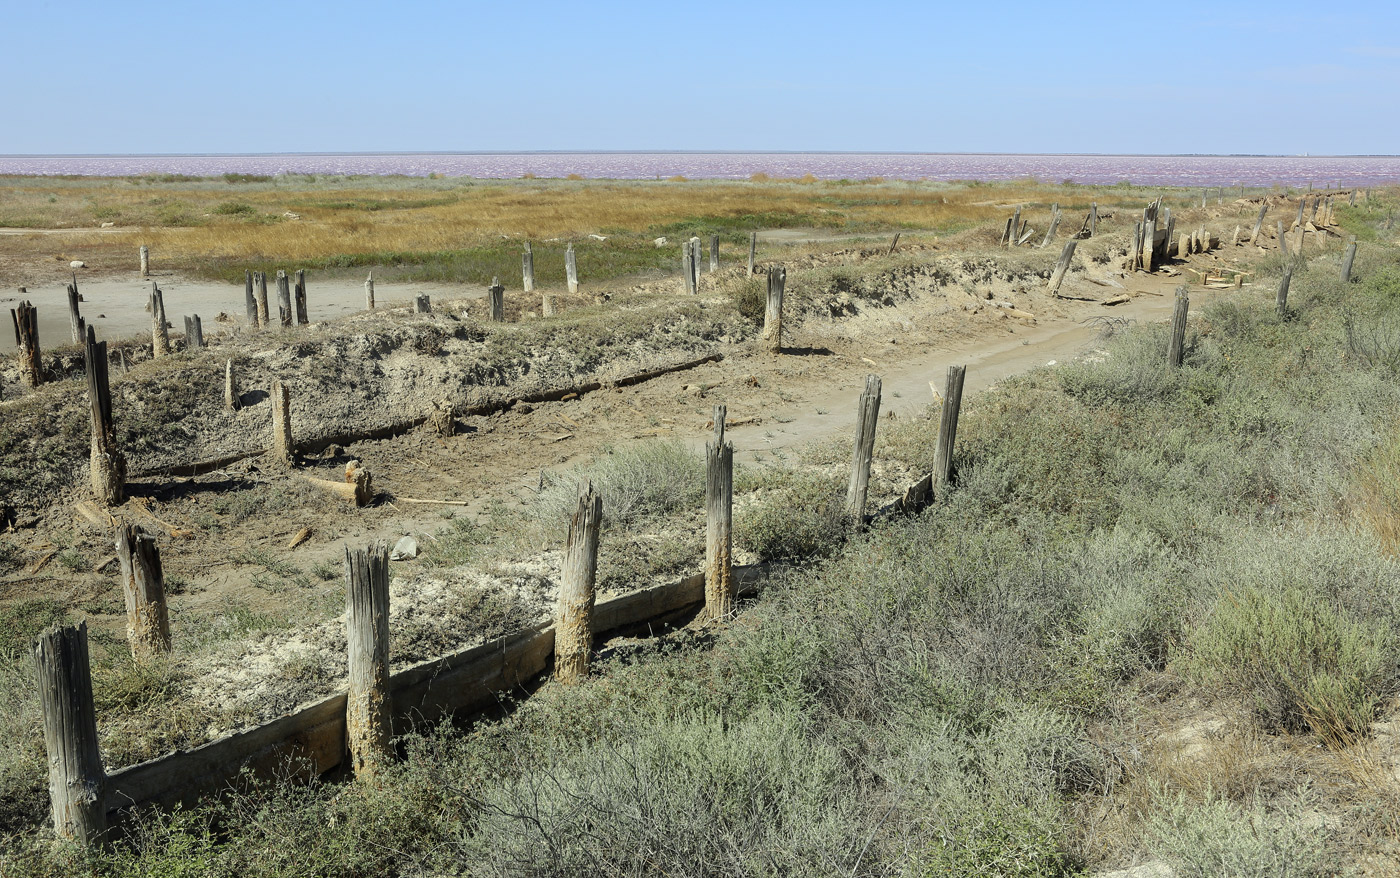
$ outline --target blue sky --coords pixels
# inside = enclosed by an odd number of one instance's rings
[[[1392,4],[1295,2],[890,3],[761,2],[429,3],[103,3],[3,0],[5,86],[0,89],[0,154],[476,150],[661,149],[1340,154],[1400,153],[1400,10]]]

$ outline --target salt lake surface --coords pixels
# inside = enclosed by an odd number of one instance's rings
[[[1400,156],[1220,156],[787,153],[689,152],[540,152],[532,153],[458,153],[32,156],[0,155],[0,175],[75,175],[120,176],[155,174],[218,176],[228,173],[247,174],[389,175],[497,178],[580,176],[584,178],[651,179],[679,176],[694,179],[745,179],[757,173],[777,177],[799,177],[809,174],[821,179],[1000,180],[1033,178],[1049,182],[1071,181],[1084,184],[1132,183],[1158,186],[1341,187],[1379,186],[1400,183]]]

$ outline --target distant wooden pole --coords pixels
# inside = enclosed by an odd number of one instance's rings
[[[273,380],[271,387],[271,395],[273,422],[273,439],[270,452],[278,463],[289,467],[294,461],[294,445],[290,422],[289,395],[287,386],[280,380]]]
[[[555,623],[555,678],[564,683],[579,682],[587,676],[592,645],[592,616],[595,600],[595,588],[599,533],[602,517],[602,497],[593,487],[591,481],[580,484],[579,498],[571,520],[562,572]]]
[[[1065,276],[1070,267],[1078,242],[1072,238],[1066,242],[1050,280],[1048,289],[1051,295],[1058,297],[1058,292]]]
[[[294,316],[289,279],[284,270],[278,270],[276,274],[276,284],[280,323],[281,327],[292,327]]]
[[[367,310],[374,310],[376,306],[375,299],[375,289],[372,270],[368,275],[364,284]]]
[[[1189,300],[1186,285],[1181,285],[1176,291],[1169,346],[1167,357],[1169,368],[1180,368],[1184,361],[1184,345],[1189,305]]]
[[[120,566],[127,613],[127,634],[132,658],[142,661],[171,651],[171,639],[161,563],[154,538],[135,525],[121,524],[116,528],[115,547]]]
[[[945,381],[944,397],[936,449],[933,482],[936,498],[941,499],[947,496],[951,484],[953,456],[966,366],[950,366]]]
[[[851,471],[847,500],[847,513],[858,527],[863,524],[873,457],[873,452],[881,399],[882,382],[879,376],[871,374],[866,377],[864,390],[859,398]]]
[[[37,388],[42,383],[43,377],[38,335],[37,310],[26,300],[18,303],[17,307],[11,310],[20,368],[25,383],[32,388]]]
[[[710,236],[709,249],[709,272],[713,273],[718,271],[720,266],[719,257],[719,235],[715,234]]]
[[[139,260],[141,276],[144,279],[149,277],[149,248],[145,244],[139,247]]]
[[[736,593],[732,570],[732,515],[733,447],[732,442],[707,442],[706,516],[707,520],[705,608],[706,619],[717,621],[727,618],[734,612]]]
[[[698,293],[700,285],[701,266],[703,261],[702,247],[701,242],[698,236],[692,236],[689,242],[691,249],[691,266],[694,292]]]
[[[241,396],[239,392],[233,368],[233,359],[226,359],[224,400],[226,409],[230,411],[236,411],[242,408]]]
[[[748,276],[753,276],[755,269],[755,265],[757,238],[757,231],[751,231],[749,241],[748,261],[747,265],[748,269]]]
[[[1276,296],[1276,313],[1279,318],[1283,319],[1287,317],[1287,301],[1293,270],[1293,264],[1288,262],[1285,266],[1283,275]]]
[[[1013,212],[1011,231],[1008,242],[1008,246],[1015,246],[1020,233],[1021,211],[1020,205]]]
[[[257,270],[254,274],[255,294],[257,301],[258,324],[262,327],[270,327],[270,315],[266,273]]]
[[[102,841],[107,828],[106,777],[103,769],[95,720],[88,650],[86,622],[74,626],[54,627],[39,635],[34,651],[43,721],[44,739],[48,760],[49,791],[54,829],[59,837],[86,847],[94,846]]]
[[[570,294],[577,294],[579,285],[576,256],[571,242],[567,247],[565,257],[566,277],[568,290]]]
[[[774,266],[769,269],[765,317],[762,337],[766,341],[768,350],[774,354],[780,354],[782,345],[782,313],[785,282],[785,268],[781,266]]]
[[[1261,206],[1254,226],[1251,234],[1250,241],[1250,245],[1257,245],[1258,239],[1262,228],[1262,224],[1268,208],[1268,203],[1266,199]]]
[[[85,375],[90,407],[91,434],[90,473],[91,484],[97,501],[107,506],[115,506],[123,502],[126,465],[124,455],[115,438],[108,373],[107,342],[96,343],[94,329],[90,327],[86,330]]]
[[[418,294],[415,299],[415,312],[418,313],[428,314],[432,313],[430,297],[428,294]]]
[[[499,284],[498,279],[493,277],[493,284],[488,288],[490,320],[494,322],[504,322],[504,286]]]
[[[167,323],[166,313],[163,301],[163,294],[154,280],[152,286],[150,308],[152,315],[153,347],[153,358],[169,356],[171,351]]]
[[[523,287],[525,292],[533,292],[535,287],[534,267],[533,252],[531,243],[527,240],[524,245],[524,251],[522,255],[522,265]]]
[[[1097,234],[1099,219],[1097,203],[1092,202],[1089,217],[1089,233],[1092,238]]]
[[[307,298],[307,293],[304,270],[298,269],[295,273],[295,286],[294,290],[295,300],[296,323],[300,325],[309,325],[309,316]]]
[[[67,285],[67,292],[70,315],[70,321],[73,343],[80,345],[84,343],[85,335],[85,322],[80,313],[79,302],[80,297],[75,279],[74,282]]]
[[[248,325],[256,329],[260,325],[257,302],[254,292],[253,276],[251,270],[245,270],[245,302],[246,318]]]
[[[901,232],[896,232],[887,251],[887,256],[891,255],[895,252],[901,236]]]
[[[692,295],[696,293],[695,284],[695,274],[693,266],[693,249],[688,241],[683,245],[682,260],[683,286],[685,295]]]
[[[1061,212],[1057,203],[1052,206],[1052,215],[1048,228],[1040,246],[1043,248],[1053,241],[1057,232],[1061,219]]]
[[[356,778],[368,778],[392,762],[392,694],[389,688],[389,578],[387,544],[380,539],[364,549],[353,550],[346,546],[348,686],[346,708],[347,742]]]
[[[1357,250],[1357,243],[1353,235],[1350,239],[1343,258],[1340,275],[1342,282],[1347,284],[1351,281],[1353,265]]]

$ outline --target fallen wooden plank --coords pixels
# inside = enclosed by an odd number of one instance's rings
[[[1103,305],[1110,306],[1121,304],[1130,301],[1132,297],[1128,295],[1120,295],[1107,299],[1102,302]]]

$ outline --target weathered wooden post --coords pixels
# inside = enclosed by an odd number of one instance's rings
[[[528,240],[524,245],[524,251],[522,255],[522,264],[523,286],[524,292],[534,292],[534,265],[532,245]]]
[[[307,294],[304,270],[298,269],[295,273],[295,281],[294,294],[296,318],[296,323],[300,325],[309,325],[309,315],[307,301]]]
[[[153,346],[153,358],[168,356],[171,351],[167,323],[166,313],[163,301],[163,294],[156,283],[152,280],[152,287],[150,305],[152,316]]]
[[[693,264],[693,250],[688,241],[683,245],[682,260],[683,286],[685,295],[692,295],[696,293],[695,280],[695,274]]]
[[[1280,252],[1286,257],[1289,255],[1289,248],[1285,234],[1284,223],[1280,219],[1277,223],[1277,234]]]
[[[566,277],[568,291],[571,294],[577,294],[579,285],[576,258],[572,243],[567,246],[565,257]]]
[[[1206,209],[1207,205],[1208,189],[1201,189],[1201,209]]]
[[[753,276],[755,269],[755,263],[757,239],[757,231],[751,231],[749,240],[748,263],[748,276]]]
[[[1307,202],[1308,198],[1304,197],[1299,199],[1297,214],[1294,225],[1296,227],[1302,226]]]
[[[1318,210],[1322,199],[1321,195],[1312,199],[1309,210],[1309,222],[1316,224]]]
[[[1180,233],[1178,241],[1178,257],[1184,261],[1190,255],[1192,248],[1190,235],[1184,231]]]
[[[901,232],[896,232],[887,251],[887,256],[892,255],[896,250],[901,236]]]
[[[253,276],[251,270],[245,270],[245,307],[247,324],[256,329],[259,325],[257,302],[254,292]]]
[[[97,501],[109,507],[123,503],[126,464],[123,452],[116,441],[112,415],[106,342],[96,343],[94,328],[88,327],[86,333],[85,369],[87,390],[90,403],[91,436],[90,479]]]
[[[239,392],[234,372],[232,359],[227,359],[226,363],[224,396],[225,406],[229,411],[236,411],[242,408],[241,396]]]
[[[67,293],[70,315],[70,321],[73,343],[79,345],[83,344],[85,339],[85,322],[80,313],[78,288],[75,279],[73,283],[67,284]]]
[[[1042,249],[1054,240],[1060,223],[1062,214],[1057,203],[1052,206],[1052,216],[1045,236],[1040,246]]]
[[[276,274],[277,300],[279,309],[280,327],[292,327],[294,316],[289,279],[284,270],[278,270]]]
[[[287,466],[293,465],[294,443],[290,423],[289,395],[288,389],[281,380],[273,380],[271,387],[271,394],[273,425],[273,438],[270,452],[278,463]]]
[[[428,294],[418,294],[415,299],[415,313],[429,314],[432,313],[430,297]]]
[[[195,351],[202,350],[204,346],[202,332],[202,321],[198,315],[184,317],[185,331],[185,342],[187,351]]]
[[[1156,242],[1157,220],[1155,215],[1144,223],[1143,266],[1145,271],[1150,272],[1154,270],[1154,258],[1156,254]]]
[[[1013,214],[1011,226],[1011,231],[1008,239],[1007,246],[1015,246],[1020,232],[1021,224],[1021,209],[1018,205]]]
[[[1357,249],[1357,243],[1355,237],[1351,236],[1343,258],[1340,275],[1343,283],[1349,283],[1351,280],[1353,265]]]
[[[1186,285],[1182,285],[1177,288],[1176,292],[1169,345],[1167,357],[1169,368],[1180,368],[1184,361],[1184,347],[1189,301]]]
[[[1349,200],[1348,202],[1349,206],[1354,206],[1356,197],[1356,190],[1353,189],[1349,194]]]
[[[255,294],[257,302],[258,322],[261,327],[270,327],[270,315],[266,273],[262,271],[256,271],[254,274]]]
[[[1261,206],[1254,226],[1251,234],[1250,241],[1250,245],[1257,245],[1258,239],[1262,228],[1262,224],[1268,208],[1268,203],[1266,199]]]
[[[732,443],[718,439],[706,444],[707,475],[706,480],[706,520],[705,617],[713,622],[730,617],[734,611],[736,592],[732,569],[732,515],[733,447]],[[717,431],[723,430],[722,419],[717,422]]]
[[[720,266],[719,257],[719,246],[720,240],[718,234],[712,234],[710,238],[709,247],[709,272],[714,273],[718,271]]]
[[[847,513],[857,527],[863,524],[873,457],[873,451],[880,407],[882,383],[880,377],[872,374],[866,377],[865,388],[859,398],[851,472],[847,501]]]
[[[713,440],[716,445],[725,442],[727,406],[722,404],[716,404],[713,408],[712,421],[713,431]]]
[[[149,277],[149,248],[145,245],[141,245],[139,249],[139,260],[141,276],[144,279]]]
[[[1092,201],[1089,216],[1089,233],[1091,237],[1096,236],[1099,219],[1097,203]]]
[[[346,708],[346,733],[356,778],[369,778],[392,761],[392,694],[389,689],[389,556],[387,544],[382,539],[365,548],[353,550],[346,546],[348,685]]]
[[[493,277],[492,285],[488,288],[490,320],[494,322],[504,322],[504,286],[499,284],[498,279]]]
[[[11,312],[17,348],[20,369],[25,382],[30,388],[37,388],[42,382],[41,357],[38,338],[37,312],[28,300],[20,302]]]
[[[935,456],[935,463],[932,481],[936,499],[942,499],[947,496],[951,484],[953,455],[966,367],[962,366],[950,366],[945,381],[944,396]]]
[[[107,828],[106,788],[107,779],[103,769],[95,720],[88,650],[86,622],[75,625],[50,628],[38,637],[34,651],[43,721],[44,740],[48,761],[49,792],[54,829],[58,836],[82,846],[93,846],[102,841]]]
[[[771,353],[780,354],[782,343],[782,313],[785,282],[785,268],[781,266],[774,266],[769,268],[765,315],[762,336],[766,343],[767,348]]]
[[[547,317],[555,316],[555,306],[554,297],[547,293],[543,293],[541,300],[541,310],[542,316]]]
[[[1066,242],[1050,280],[1048,289],[1051,295],[1058,297],[1058,291],[1071,264],[1078,242],[1072,238]]]
[[[694,291],[698,293],[700,285],[701,266],[703,261],[701,239],[697,236],[694,236],[688,241],[691,248],[691,263]]]
[[[555,679],[565,683],[578,682],[587,676],[592,642],[592,616],[595,600],[595,586],[599,533],[602,517],[602,496],[593,489],[591,481],[580,484],[579,498],[570,523],[555,620]]]
[[[375,310],[375,290],[373,277],[371,270],[364,284],[366,299],[366,308],[369,310]]]
[[[1276,296],[1276,313],[1279,318],[1283,319],[1287,317],[1287,299],[1293,271],[1293,263],[1285,264],[1284,272]]]
[[[115,548],[120,566],[127,613],[127,629],[128,641],[133,660],[142,661],[171,651],[171,641],[161,561],[154,537],[144,532],[139,526],[121,523],[116,529]]]

